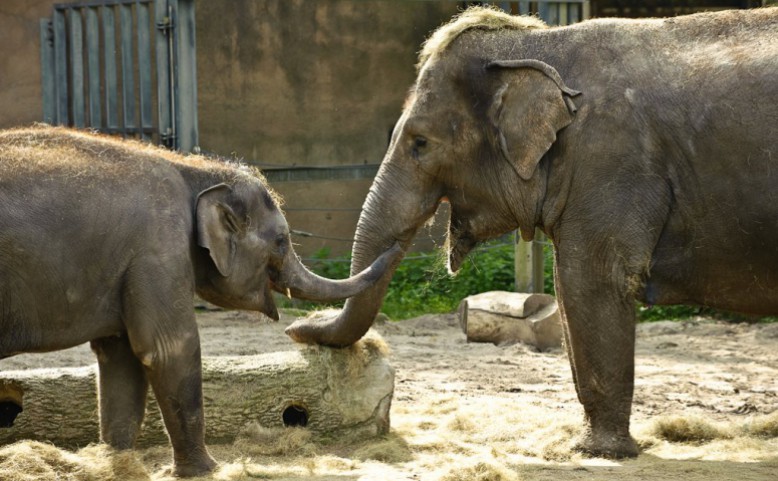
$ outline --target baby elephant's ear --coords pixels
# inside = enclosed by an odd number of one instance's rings
[[[523,180],[530,180],[539,162],[557,138],[557,132],[571,123],[574,117],[575,106],[570,98],[581,94],[565,86],[556,70],[549,65],[537,60],[518,60],[516,61],[498,61],[490,63],[487,68],[501,73],[503,81],[493,96],[493,102],[489,113],[490,119],[496,130],[501,152]]]
[[[225,184],[218,184],[203,191],[197,196],[196,209],[197,233],[198,245],[209,250],[210,256],[221,275],[225,277],[229,276],[233,268],[237,241],[236,236],[240,228],[238,218],[230,205],[230,199],[233,195],[231,188]]]

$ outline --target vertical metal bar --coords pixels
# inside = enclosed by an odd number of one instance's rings
[[[526,15],[530,13],[530,2],[528,1],[519,1],[518,4],[519,14],[524,15]]]
[[[86,17],[86,34],[88,78],[89,120],[88,125],[98,128],[102,126],[101,97],[101,86],[100,63],[99,55],[100,49],[98,11],[96,7],[89,7],[85,9]]]
[[[574,23],[582,21],[581,14],[581,3],[568,3],[569,19],[569,23]]]
[[[134,80],[133,39],[133,30],[132,5],[121,4],[119,8],[120,12],[121,59],[122,65],[122,92],[123,124],[122,129],[124,134],[135,132],[136,126],[135,91]]]
[[[104,87],[105,99],[105,128],[110,132],[114,132],[119,128],[118,111],[118,84],[117,73],[115,19],[114,9],[112,5],[107,5],[102,8],[103,26],[104,66],[104,73],[105,83]]]
[[[559,3],[539,2],[538,5],[538,14],[547,24],[552,25],[559,25]]]
[[[43,110],[43,121],[50,124],[56,124],[56,93],[53,40],[53,24],[50,19],[44,18],[40,20],[40,42],[41,64],[41,83]]]
[[[73,125],[78,128],[83,128],[85,124],[84,72],[83,45],[83,32],[81,8],[69,8],[68,13],[70,41],[70,55],[72,87],[71,92],[71,100]]]
[[[145,141],[150,138],[146,130],[153,127],[152,120],[152,109],[151,72],[151,59],[149,5],[147,3],[136,0],[138,51],[139,98],[140,114],[140,124],[141,136]]]
[[[170,85],[172,60],[169,55],[171,51],[169,43],[172,32],[170,28],[171,24],[169,14],[167,0],[154,0],[155,10],[154,18],[156,27],[155,40],[155,51],[157,86],[158,132],[160,142],[165,144],[169,147],[173,145],[168,142],[173,134],[171,112],[171,90]]]
[[[177,13],[174,17],[176,28],[177,47],[176,52],[178,95],[176,102],[177,116],[178,149],[187,152],[192,151],[198,144],[197,99],[195,22],[195,0],[170,0],[171,4],[177,7]]]
[[[569,21],[568,14],[568,3],[563,2],[558,4],[557,3],[558,13],[558,24],[562,26],[568,25]]]
[[[591,16],[591,5],[590,0],[584,0],[583,4],[582,5],[582,9],[581,20],[585,20],[590,18]]]
[[[53,16],[54,47],[55,101],[56,106],[55,123],[67,125],[69,122],[68,87],[67,46],[66,32],[65,11],[61,10],[55,9]]]

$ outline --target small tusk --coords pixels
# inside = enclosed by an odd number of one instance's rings
[[[285,294],[287,298],[291,300],[292,298],[290,289],[287,287],[285,290]]]

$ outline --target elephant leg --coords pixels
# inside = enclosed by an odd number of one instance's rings
[[[127,291],[125,295],[125,322],[133,352],[143,365],[160,409],[173,449],[174,468],[176,476],[187,477],[201,475],[211,471],[217,465],[209,454],[204,442],[204,422],[200,343],[192,303],[193,289],[187,277],[175,277],[161,265],[150,263],[136,270],[140,275],[129,274]]]
[[[135,356],[125,335],[98,339],[91,342],[91,347],[97,357],[99,372],[98,391],[100,414],[100,430],[101,440],[116,449],[132,449],[140,431],[145,412],[148,383],[143,365]]]
[[[610,269],[598,277],[595,273],[603,270],[579,258],[569,263],[562,254],[557,257],[558,281],[557,288],[566,334],[567,351],[570,361],[578,397],[583,406],[588,427],[575,448],[591,455],[615,458],[632,457],[638,455],[638,448],[629,431],[631,408],[634,386],[635,315],[634,301],[627,288],[626,276],[618,276]]]

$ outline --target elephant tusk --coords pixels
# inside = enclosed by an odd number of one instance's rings
[[[291,300],[292,298],[291,292],[289,287],[285,288],[285,292],[284,292],[287,298]]]

